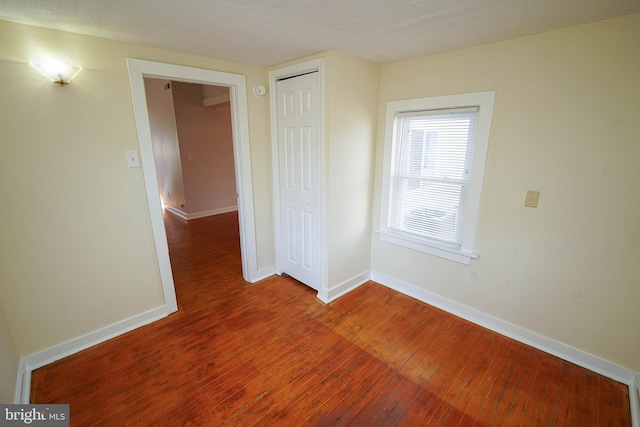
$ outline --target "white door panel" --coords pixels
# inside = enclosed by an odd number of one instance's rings
[[[279,175],[280,189],[280,225],[283,254],[283,272],[315,289],[319,289],[321,261],[321,215],[319,122],[320,112],[318,72],[277,81]]]

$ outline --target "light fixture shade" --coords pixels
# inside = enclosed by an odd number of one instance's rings
[[[34,62],[30,64],[55,84],[61,86],[67,85],[70,81],[78,75],[82,68],[76,65],[53,60]]]

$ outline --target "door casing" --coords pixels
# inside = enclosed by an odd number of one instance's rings
[[[238,211],[243,279],[252,283],[259,280],[255,228],[249,138],[246,78],[242,75],[177,65],[127,58],[132,99],[138,136],[141,163],[143,172],[152,230],[167,314],[177,311],[177,301],[168,250],[168,246],[154,160],[144,83],[144,78],[160,78],[185,82],[229,87],[236,184],[238,199]]]

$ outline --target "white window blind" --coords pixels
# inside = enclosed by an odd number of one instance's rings
[[[388,231],[428,240],[458,250],[461,245],[468,194],[478,111],[477,107],[405,112],[396,113],[396,130],[390,185],[390,197]]]

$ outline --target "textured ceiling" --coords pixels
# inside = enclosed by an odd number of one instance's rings
[[[557,28],[640,12],[640,0],[108,0],[0,0],[0,19],[10,21],[205,55],[249,64],[266,66],[327,50],[333,50],[379,63],[385,63],[453,49],[502,40]]]

